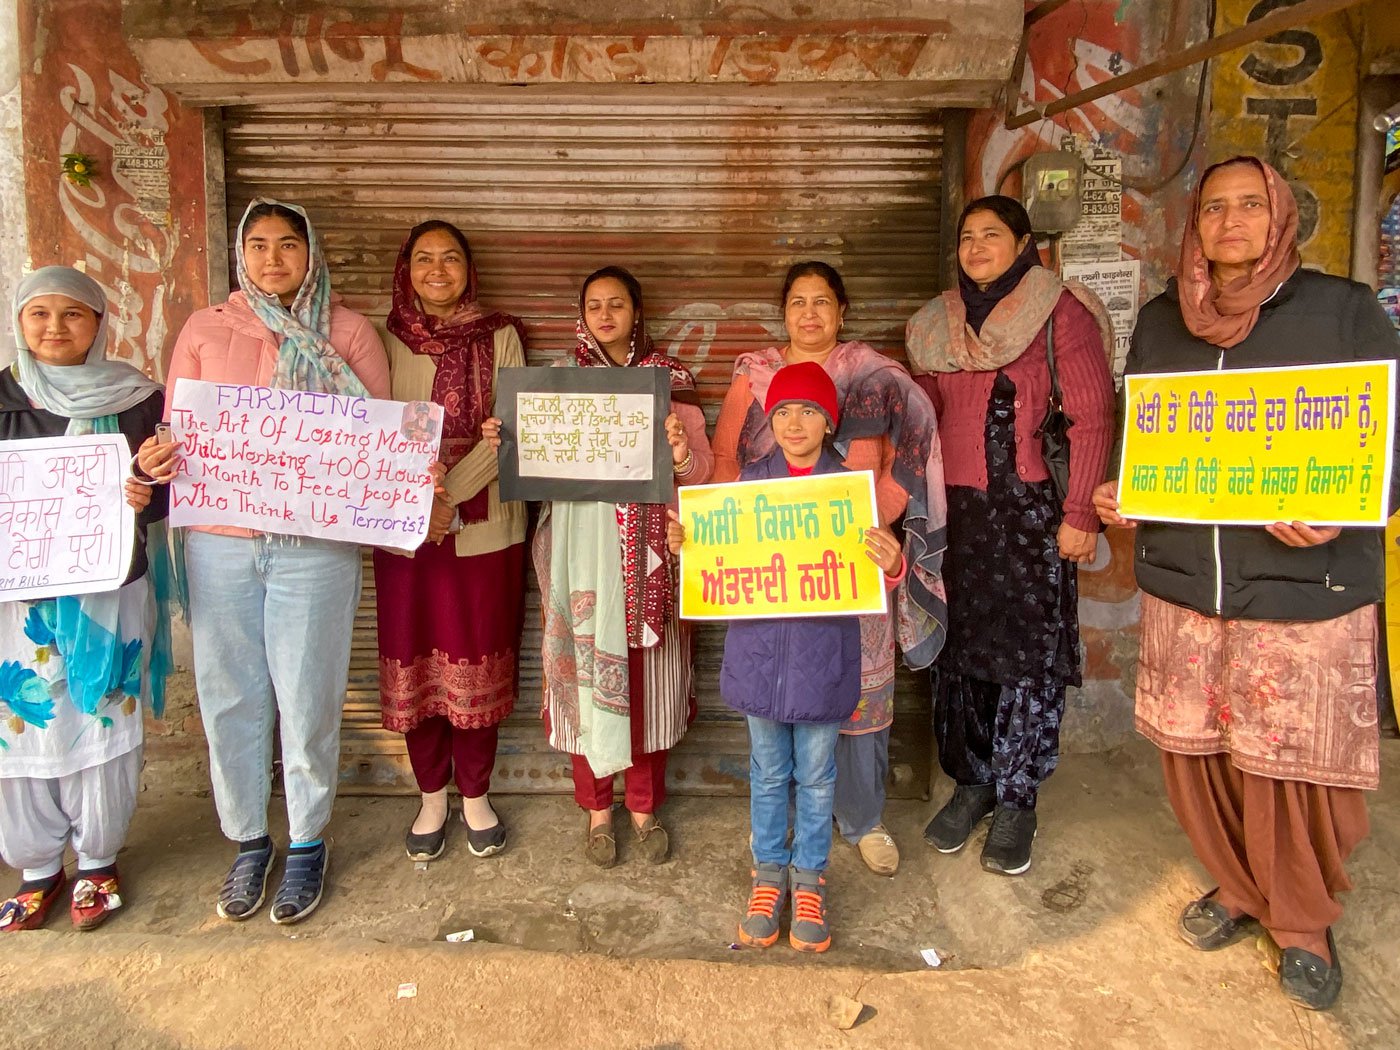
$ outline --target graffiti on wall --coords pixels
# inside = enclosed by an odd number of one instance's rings
[[[179,234],[170,209],[169,153],[165,141],[169,101],[162,90],[109,70],[102,88],[86,69],[69,63],[70,81],[59,92],[59,103],[68,120],[59,134],[60,152],[93,152],[95,145],[105,146],[110,156],[110,179],[97,178],[84,187],[59,178],[59,202],[64,217],[83,243],[86,272],[102,285],[114,310],[109,325],[109,355],[158,374],[169,326],[168,305],[169,280]]]
[[[1246,152],[1264,157],[1288,179],[1299,205],[1299,239],[1304,262],[1341,275],[1349,271],[1352,181],[1356,142],[1356,81],[1359,59],[1346,15],[1342,14],[1275,34],[1216,63],[1212,80],[1211,160]],[[1220,0],[1216,32],[1227,32],[1299,2],[1294,0]]]
[[[111,304],[109,353],[161,378],[170,337],[194,308],[205,305],[208,287],[203,224],[205,208],[202,117],[152,84],[122,40],[120,0],[69,0],[61,5],[20,0],[22,94],[28,254],[34,266],[56,263],[80,264],[103,287]],[[75,152],[91,155],[96,168],[88,186],[77,186],[61,178],[61,155]],[[63,47],[44,46],[44,41],[63,41]]]
[[[498,25],[424,24],[407,30],[402,10],[371,14],[333,7],[302,14],[252,2],[222,7],[217,21],[195,22],[175,45],[192,49],[210,81],[293,80],[451,81],[515,83],[683,81],[768,83],[777,81],[917,79],[931,74],[946,80],[950,69],[981,77],[990,58],[948,45],[954,27],[943,19],[812,19],[801,7],[797,16],[783,5],[746,5],[702,19],[689,29],[674,18],[629,19],[616,30],[602,22],[513,29]]]
[[[231,12],[236,27],[230,34],[212,38],[197,24],[189,30],[189,44],[212,66],[224,72],[249,77],[265,77],[279,67],[288,77],[325,76],[330,72],[332,62],[339,60],[366,70],[373,81],[400,80],[434,81],[442,79],[442,72],[406,61],[402,34],[403,12],[386,12],[380,17],[361,19],[348,12],[281,13],[274,24],[264,29],[254,19],[259,5],[249,4],[244,9]]]
[[[1006,189],[1009,172],[1033,153],[1060,148],[1066,135],[1127,155],[1141,154],[1159,130],[1158,121],[1146,108],[1139,92],[1131,90],[1105,97],[1090,105],[1013,130],[1005,128],[1001,112],[980,113],[970,127],[967,168],[968,196],[995,192],[999,185]],[[1033,29],[1020,86],[1020,108],[1044,105],[1132,69],[1140,56],[1140,32],[1135,22],[1116,23],[1112,5],[1072,5],[1045,19]],[[1144,246],[1139,236],[1147,200],[1131,190],[1123,196],[1124,232],[1130,254],[1139,254]],[[1064,45],[1067,35],[1072,37],[1069,48]]]

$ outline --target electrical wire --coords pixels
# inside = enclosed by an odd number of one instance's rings
[[[1204,118],[1204,106],[1211,60],[1202,60],[1195,103],[1191,136],[1180,160],[1170,173],[1150,182],[1123,178],[1084,162],[1086,170],[1117,186],[1148,196],[1159,193],[1178,178],[1190,163],[1199,141]],[[1000,193],[1007,179],[1022,168],[1028,158],[1023,158],[1019,163],[1009,166],[998,179],[995,192]],[[1207,15],[1208,31],[1213,32],[1217,13],[1216,0],[1209,0]],[[1069,83],[1078,67],[1077,52],[1074,66],[1061,91],[1062,96],[1067,94]],[[1042,137],[1043,122],[1054,118],[1045,117],[1037,131],[1037,139]]]
[[[1209,58],[1200,63],[1199,82],[1195,104],[1191,137],[1179,162],[1170,173],[1151,182],[1119,178],[1086,162],[1084,166],[1089,171],[1123,188],[1149,196],[1159,193],[1178,178],[1189,164],[1195,152],[1203,123],[1205,98],[1211,63]],[[1216,17],[1216,0],[1210,0],[1207,11],[1208,25],[1213,34]]]

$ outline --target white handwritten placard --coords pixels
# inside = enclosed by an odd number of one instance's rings
[[[135,515],[125,503],[124,482],[130,475],[130,448],[124,435],[116,434],[14,440],[0,443],[0,572],[0,602],[110,591],[120,587],[129,571],[135,527]]]
[[[434,485],[429,469],[438,456],[442,425],[442,407],[430,402],[403,402],[181,379],[176,383],[171,414],[172,430],[182,445],[184,464],[171,492],[170,523],[175,526],[218,525],[412,550],[425,539]]]
[[[670,378],[668,370],[655,368],[553,368],[502,368],[497,375],[496,413],[502,420],[500,486],[502,499],[596,500],[610,502],[668,502],[675,482],[670,450],[662,424],[670,408]]]

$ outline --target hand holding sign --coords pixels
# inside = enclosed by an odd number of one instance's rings
[[[120,587],[129,570],[136,520],[126,505],[127,499],[140,496],[128,487],[130,448],[122,434],[97,435],[6,441],[0,448],[0,600],[30,599],[110,591]]]
[[[873,472],[863,471],[680,488],[680,511],[668,526],[668,546],[681,556],[681,617],[689,619],[716,619],[867,614],[887,611],[887,593],[881,575],[898,572],[902,552],[891,531],[876,526]]]
[[[428,536],[441,471],[436,471],[443,410],[431,402],[395,402],[324,393],[180,380],[176,385],[171,414],[181,446],[174,456],[158,443],[147,448],[141,464],[153,472],[174,473],[171,525],[221,525],[413,550]]]

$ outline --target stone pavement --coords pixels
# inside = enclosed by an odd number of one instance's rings
[[[906,860],[892,880],[871,876],[850,847],[837,844],[830,873],[834,948],[823,957],[798,956],[783,943],[765,953],[731,947],[748,880],[744,799],[676,799],[664,810],[676,856],[655,869],[628,860],[624,831],[618,868],[600,872],[581,857],[583,818],[568,798],[504,796],[497,803],[512,835],[504,855],[472,859],[459,833],[428,870],[415,870],[400,845],[415,802],[406,798],[341,798],[332,823],[332,883],[319,912],[300,927],[274,927],[263,914],[240,926],[217,919],[212,904],[231,853],[218,833],[211,800],[157,788],[145,793],[121,865],[126,906],[100,931],[78,936],[60,914],[45,931],[3,938],[0,985],[9,990],[0,1046],[269,1047],[291,1046],[812,1047],[1400,1047],[1400,965],[1395,946],[1400,894],[1400,806],[1391,785],[1400,773],[1400,742],[1383,741],[1384,790],[1372,797],[1373,834],[1352,860],[1355,889],[1337,933],[1347,984],[1336,1010],[1319,1016],[1288,1007],[1252,941],[1207,956],[1192,952],[1173,935],[1178,909],[1206,886],[1164,801],[1153,750],[1141,744],[1096,756],[1068,756],[1042,795],[1035,865],[1022,879],[989,876],[977,866],[981,830],[962,854],[944,858],[922,843],[920,829],[950,788],[941,780],[934,802],[892,803],[889,822]],[[840,1033],[824,1019],[831,995],[853,996],[868,1005],[856,1028]],[[918,953],[935,948],[943,965],[930,970]],[[468,929],[473,943],[446,943],[444,935]],[[415,997],[397,999],[400,984],[416,985]]]

